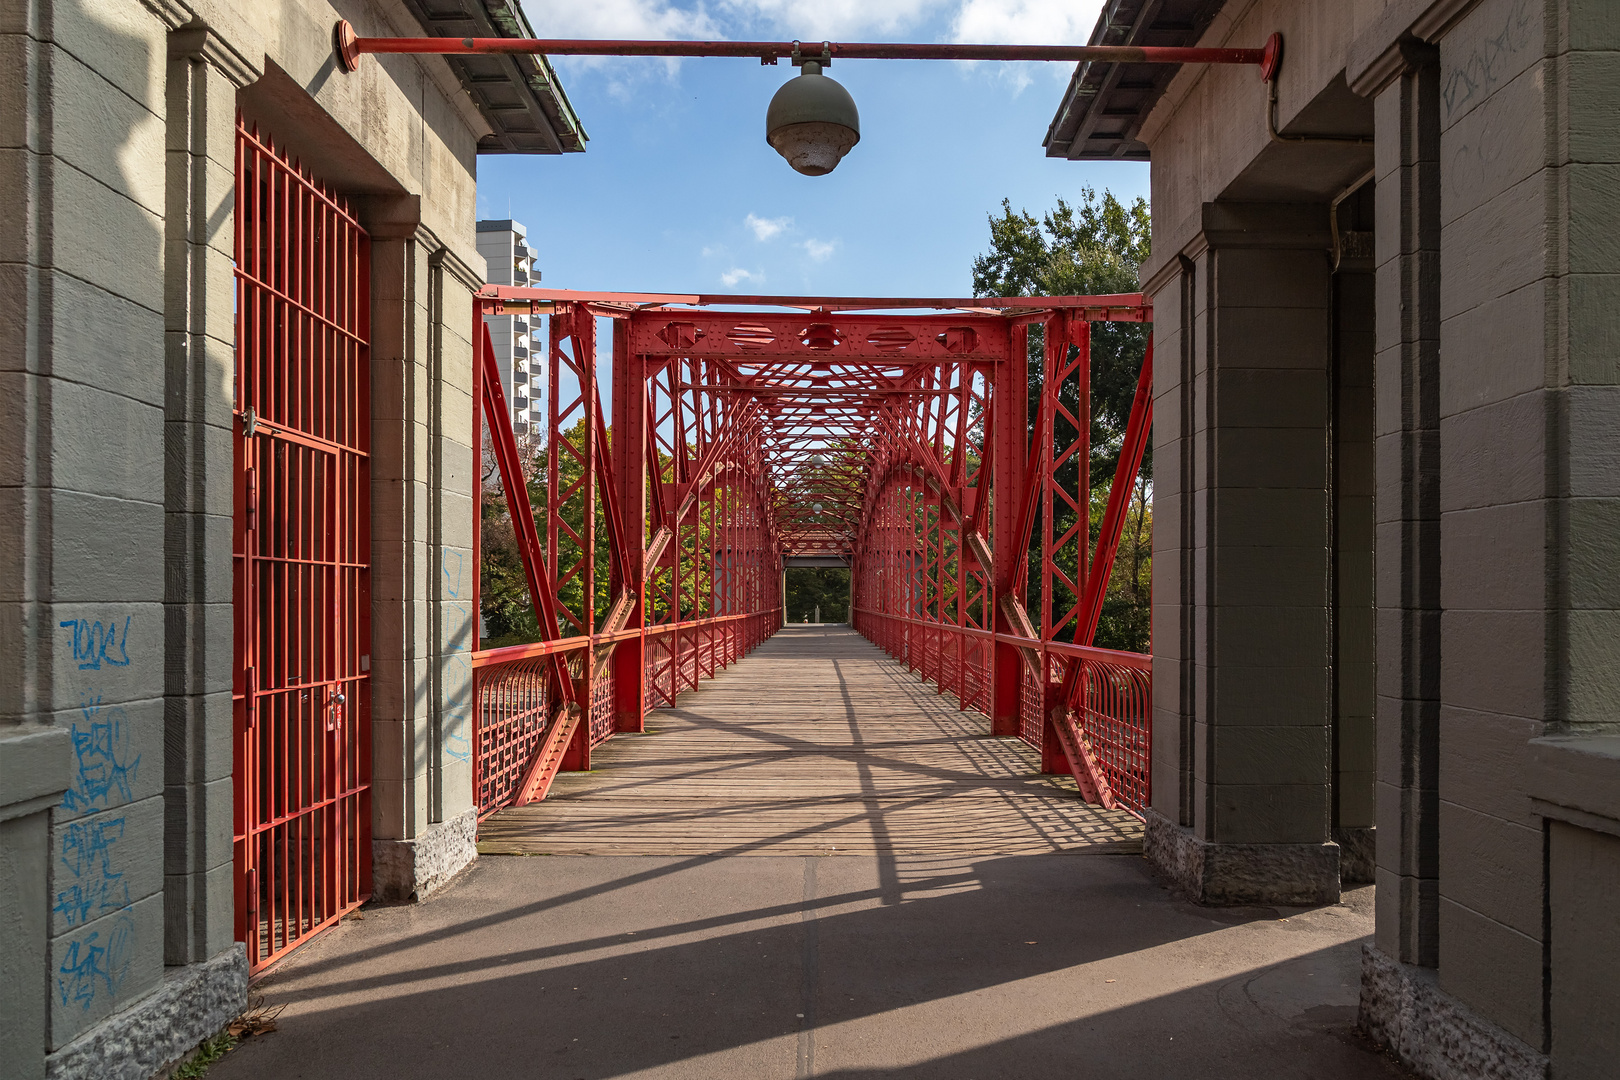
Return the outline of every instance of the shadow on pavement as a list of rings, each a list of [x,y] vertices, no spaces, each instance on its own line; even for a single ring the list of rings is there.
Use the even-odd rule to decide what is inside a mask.
[[[1132,857],[1055,855],[956,860],[790,857],[684,859],[615,857],[485,858],[463,879],[421,906],[374,910],[313,943],[256,987],[272,1002],[289,1003],[277,1033],[243,1046],[210,1071],[215,1078],[516,1076],[585,1080],[613,1077],[862,1078],[1286,1077],[1343,1078],[1405,1075],[1352,1037],[1361,945],[1371,928],[1371,888],[1347,894],[1348,904],[1315,910],[1203,909],[1175,900]]]

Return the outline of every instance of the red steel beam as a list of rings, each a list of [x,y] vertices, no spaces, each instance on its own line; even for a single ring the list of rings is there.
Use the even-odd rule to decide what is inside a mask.
[[[1016,308],[1020,313],[1065,309],[1085,309],[1091,321],[1151,321],[1151,299],[1140,293],[1084,295],[944,298],[718,294],[692,294],[584,291],[493,284],[481,287],[476,295],[479,302],[490,305],[487,314],[550,313],[516,308],[511,304],[583,304],[618,305],[633,309],[658,308],[669,305],[703,307],[727,304],[749,307],[785,307],[829,311],[879,311],[912,309],[961,310],[995,316]],[[495,301],[506,302],[505,310],[494,310]]]

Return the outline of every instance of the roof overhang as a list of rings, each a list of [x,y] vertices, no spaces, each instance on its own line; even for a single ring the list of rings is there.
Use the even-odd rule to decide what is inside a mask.
[[[480,54],[445,57],[493,131],[477,145],[480,154],[553,154],[584,151],[588,137],[547,58],[528,54]],[[494,37],[523,38],[536,37],[517,0],[403,0],[428,36],[464,38]]]
[[[1044,141],[1047,156],[1077,160],[1149,160],[1148,147],[1137,139],[1142,123],[1181,66],[1082,62],[1077,66]],[[1121,46],[1195,46],[1225,0],[1107,0],[1087,44]]]

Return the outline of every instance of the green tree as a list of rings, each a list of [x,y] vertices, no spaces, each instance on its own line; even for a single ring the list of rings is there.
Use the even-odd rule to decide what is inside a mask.
[[[1050,295],[1100,295],[1139,292],[1137,270],[1150,252],[1150,216],[1146,201],[1138,198],[1128,207],[1106,190],[1100,198],[1089,186],[1075,205],[1059,197],[1056,208],[1038,219],[1003,200],[1000,215],[990,215],[990,250],[973,260],[973,292],[979,296]],[[1139,324],[1110,322],[1092,324],[1090,418],[1091,540],[1094,544],[1108,490],[1116,469],[1145,352],[1148,328]],[[1132,509],[1095,640],[1099,646],[1136,650],[1148,647],[1148,599],[1144,575],[1150,574],[1152,448],[1148,449],[1133,497]],[[1029,417],[1033,430],[1042,390],[1043,328],[1032,325],[1029,337]],[[1039,602],[1040,522],[1031,549],[1032,607]],[[1078,462],[1058,468],[1057,479],[1071,488],[1078,484]],[[1059,394],[1071,407],[1078,404],[1078,387],[1062,386]],[[1054,532],[1069,523],[1055,520]],[[1072,438],[1061,426],[1056,436]]]
[[[848,568],[815,568],[799,567],[786,570],[786,618],[789,623],[797,623],[812,619],[819,607],[821,622],[847,622],[850,576]]]

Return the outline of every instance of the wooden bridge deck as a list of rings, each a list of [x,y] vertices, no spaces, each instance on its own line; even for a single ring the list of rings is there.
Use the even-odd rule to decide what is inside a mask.
[[[1131,814],[1091,807],[1079,799],[1072,778],[1039,775],[1039,755],[1020,740],[989,737],[983,716],[959,711],[941,694],[846,626],[788,626],[739,663],[665,709],[648,714],[646,734],[616,736],[596,749],[591,773],[560,773],[544,802],[503,811],[482,824],[478,849],[487,854],[716,855],[858,855],[959,856],[1140,851],[1141,825]]]

